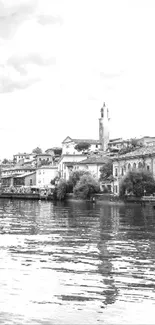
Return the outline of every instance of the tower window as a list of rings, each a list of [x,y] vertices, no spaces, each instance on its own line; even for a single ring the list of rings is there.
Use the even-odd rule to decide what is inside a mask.
[[[116,167],[115,170],[115,176],[118,176],[118,171]]]

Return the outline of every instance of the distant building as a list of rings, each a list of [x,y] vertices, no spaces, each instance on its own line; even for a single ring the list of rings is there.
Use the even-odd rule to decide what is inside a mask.
[[[14,164],[18,164],[22,159],[22,163],[23,162],[29,161],[33,159],[35,155],[34,153],[20,153],[13,155],[13,160]]]
[[[58,164],[58,168],[59,176],[64,179],[67,180],[69,179],[69,176],[73,169],[76,163],[81,161],[85,159],[86,159],[86,155],[79,153],[77,154],[63,154],[60,159]]]
[[[30,167],[18,166],[16,167],[2,169],[1,174],[1,185],[4,186],[19,186],[19,184],[25,185],[28,186],[32,183],[32,186],[35,182],[35,168]],[[32,178],[32,181],[31,180]]]
[[[39,166],[39,165],[52,164],[53,162],[53,158],[51,154],[45,153],[39,153],[41,154],[37,154],[35,155],[36,161],[36,165]]]
[[[145,146],[143,147],[123,155],[118,155],[116,156],[112,159],[113,163],[113,176],[115,180],[114,181],[114,192],[115,194],[119,194],[120,190],[120,184],[123,178],[127,173],[129,171],[135,169],[140,169],[144,168],[144,169],[152,172],[154,177],[155,177],[155,146]]]
[[[80,143],[86,143],[90,144],[90,148],[89,151],[98,151],[100,148],[100,144],[99,140],[89,139],[75,139],[68,136],[68,137],[65,138],[62,143],[62,155],[78,155],[82,155],[80,154],[82,153],[75,149],[75,146]],[[87,150],[86,151],[87,153]]]
[[[58,176],[58,167],[56,166],[40,166],[42,167],[38,167],[36,171],[36,186],[41,187],[50,186],[51,184],[51,180],[52,180],[56,177]]]
[[[101,117],[99,119],[99,137],[100,149],[104,152],[108,149],[109,137],[110,136],[109,133],[110,132],[109,127],[109,122],[110,120],[109,115],[109,111],[107,107],[106,108],[105,103],[103,103],[103,107],[101,109]]]

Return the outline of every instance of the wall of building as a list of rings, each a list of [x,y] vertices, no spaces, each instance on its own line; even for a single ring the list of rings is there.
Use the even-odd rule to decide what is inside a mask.
[[[85,159],[86,159],[86,155],[81,155],[82,154],[78,155],[64,155],[61,159],[58,165],[58,170],[61,177],[67,180],[68,180],[69,176],[69,173],[67,168],[66,163],[73,163],[81,161]]]
[[[47,186],[52,184],[50,183],[52,179],[54,179],[57,175],[58,177],[58,168],[55,166],[52,167],[52,165],[50,168],[45,166],[44,167],[38,168],[36,172],[36,186],[41,187]]]
[[[115,194],[119,194],[120,187],[120,183],[124,176],[126,175],[129,170],[138,169],[139,169],[143,166],[144,167],[145,165],[145,169],[152,172],[154,177],[155,177],[155,157],[136,158],[135,156],[135,158],[131,158],[127,160],[123,159],[118,161],[114,161],[113,164],[113,175],[115,179],[114,184],[114,192]]]
[[[36,185],[36,172],[30,175],[26,176],[25,177],[25,186],[32,186]]]

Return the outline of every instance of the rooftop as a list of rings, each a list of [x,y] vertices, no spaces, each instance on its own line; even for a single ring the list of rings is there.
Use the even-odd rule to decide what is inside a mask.
[[[135,150],[122,155],[118,155],[113,158],[113,160],[118,160],[131,158],[143,156],[155,155],[155,146],[145,146],[147,147],[142,147]]]
[[[108,157],[110,156],[104,155],[99,157],[97,156],[88,157],[87,159],[86,159],[79,162],[78,164],[82,164],[80,165],[85,164],[103,164],[107,162],[112,158]]]

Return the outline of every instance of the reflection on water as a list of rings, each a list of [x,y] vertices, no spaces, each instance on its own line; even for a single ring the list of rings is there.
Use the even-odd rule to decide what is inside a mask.
[[[0,200],[0,207],[0,297],[0,322],[4,324],[98,324],[127,324],[155,324],[153,315],[155,300],[155,211],[150,207],[142,207],[138,205],[130,205],[106,204],[102,202],[95,204],[78,202],[60,203],[28,201],[20,201]]]

